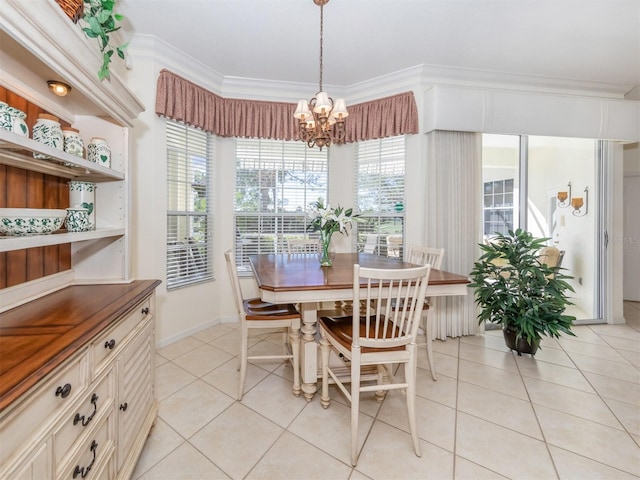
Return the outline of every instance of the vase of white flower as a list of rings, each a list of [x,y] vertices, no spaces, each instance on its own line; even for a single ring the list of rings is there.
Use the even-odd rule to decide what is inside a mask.
[[[317,231],[320,233],[321,250],[320,255],[320,265],[328,267],[332,265],[332,260],[329,254],[329,247],[333,233],[337,232],[348,234],[348,227],[357,215],[353,215],[353,209],[345,209],[339,206],[334,209],[328,205],[325,207],[321,199],[312,204],[309,214],[311,221],[306,230]]]

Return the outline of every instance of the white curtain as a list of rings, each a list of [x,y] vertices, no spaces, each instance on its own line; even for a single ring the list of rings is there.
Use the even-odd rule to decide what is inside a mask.
[[[481,134],[475,133],[444,131],[434,131],[427,134],[428,147],[425,214],[426,216],[424,237],[427,245],[446,249],[442,269],[459,274],[468,275],[479,255],[478,243],[481,242],[482,177],[481,152]],[[446,336],[455,337],[479,333],[484,329],[478,326],[473,292],[470,288],[467,296],[430,298],[432,306],[429,311],[433,328],[431,337],[446,340]]]

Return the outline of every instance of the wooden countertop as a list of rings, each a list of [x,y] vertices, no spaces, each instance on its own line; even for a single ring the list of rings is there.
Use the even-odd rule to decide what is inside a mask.
[[[140,280],[125,284],[102,284],[70,286],[0,314],[0,412],[4,409],[116,320],[129,313],[138,303],[151,294],[161,282],[157,280]]]

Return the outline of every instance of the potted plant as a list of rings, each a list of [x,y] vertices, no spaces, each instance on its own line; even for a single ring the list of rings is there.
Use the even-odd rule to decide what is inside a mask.
[[[566,281],[572,277],[563,274],[561,269],[540,262],[537,254],[549,239],[545,238],[534,238],[532,234],[521,229],[497,235],[488,243],[479,245],[483,252],[470,274],[472,282],[469,286],[475,290],[475,302],[480,308],[478,319],[480,324],[488,321],[502,326],[507,346],[519,353],[536,353],[543,335],[558,338],[561,332],[575,337],[571,329],[575,317],[564,314],[566,307],[572,304],[566,294],[574,291],[571,285]]]

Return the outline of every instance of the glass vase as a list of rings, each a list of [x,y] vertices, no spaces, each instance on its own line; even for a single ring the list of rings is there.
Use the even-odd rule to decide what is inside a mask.
[[[329,250],[331,239],[333,232],[326,232],[322,230],[320,232],[320,245],[321,249],[320,254],[320,265],[328,267],[332,265],[332,260],[329,254]]]

